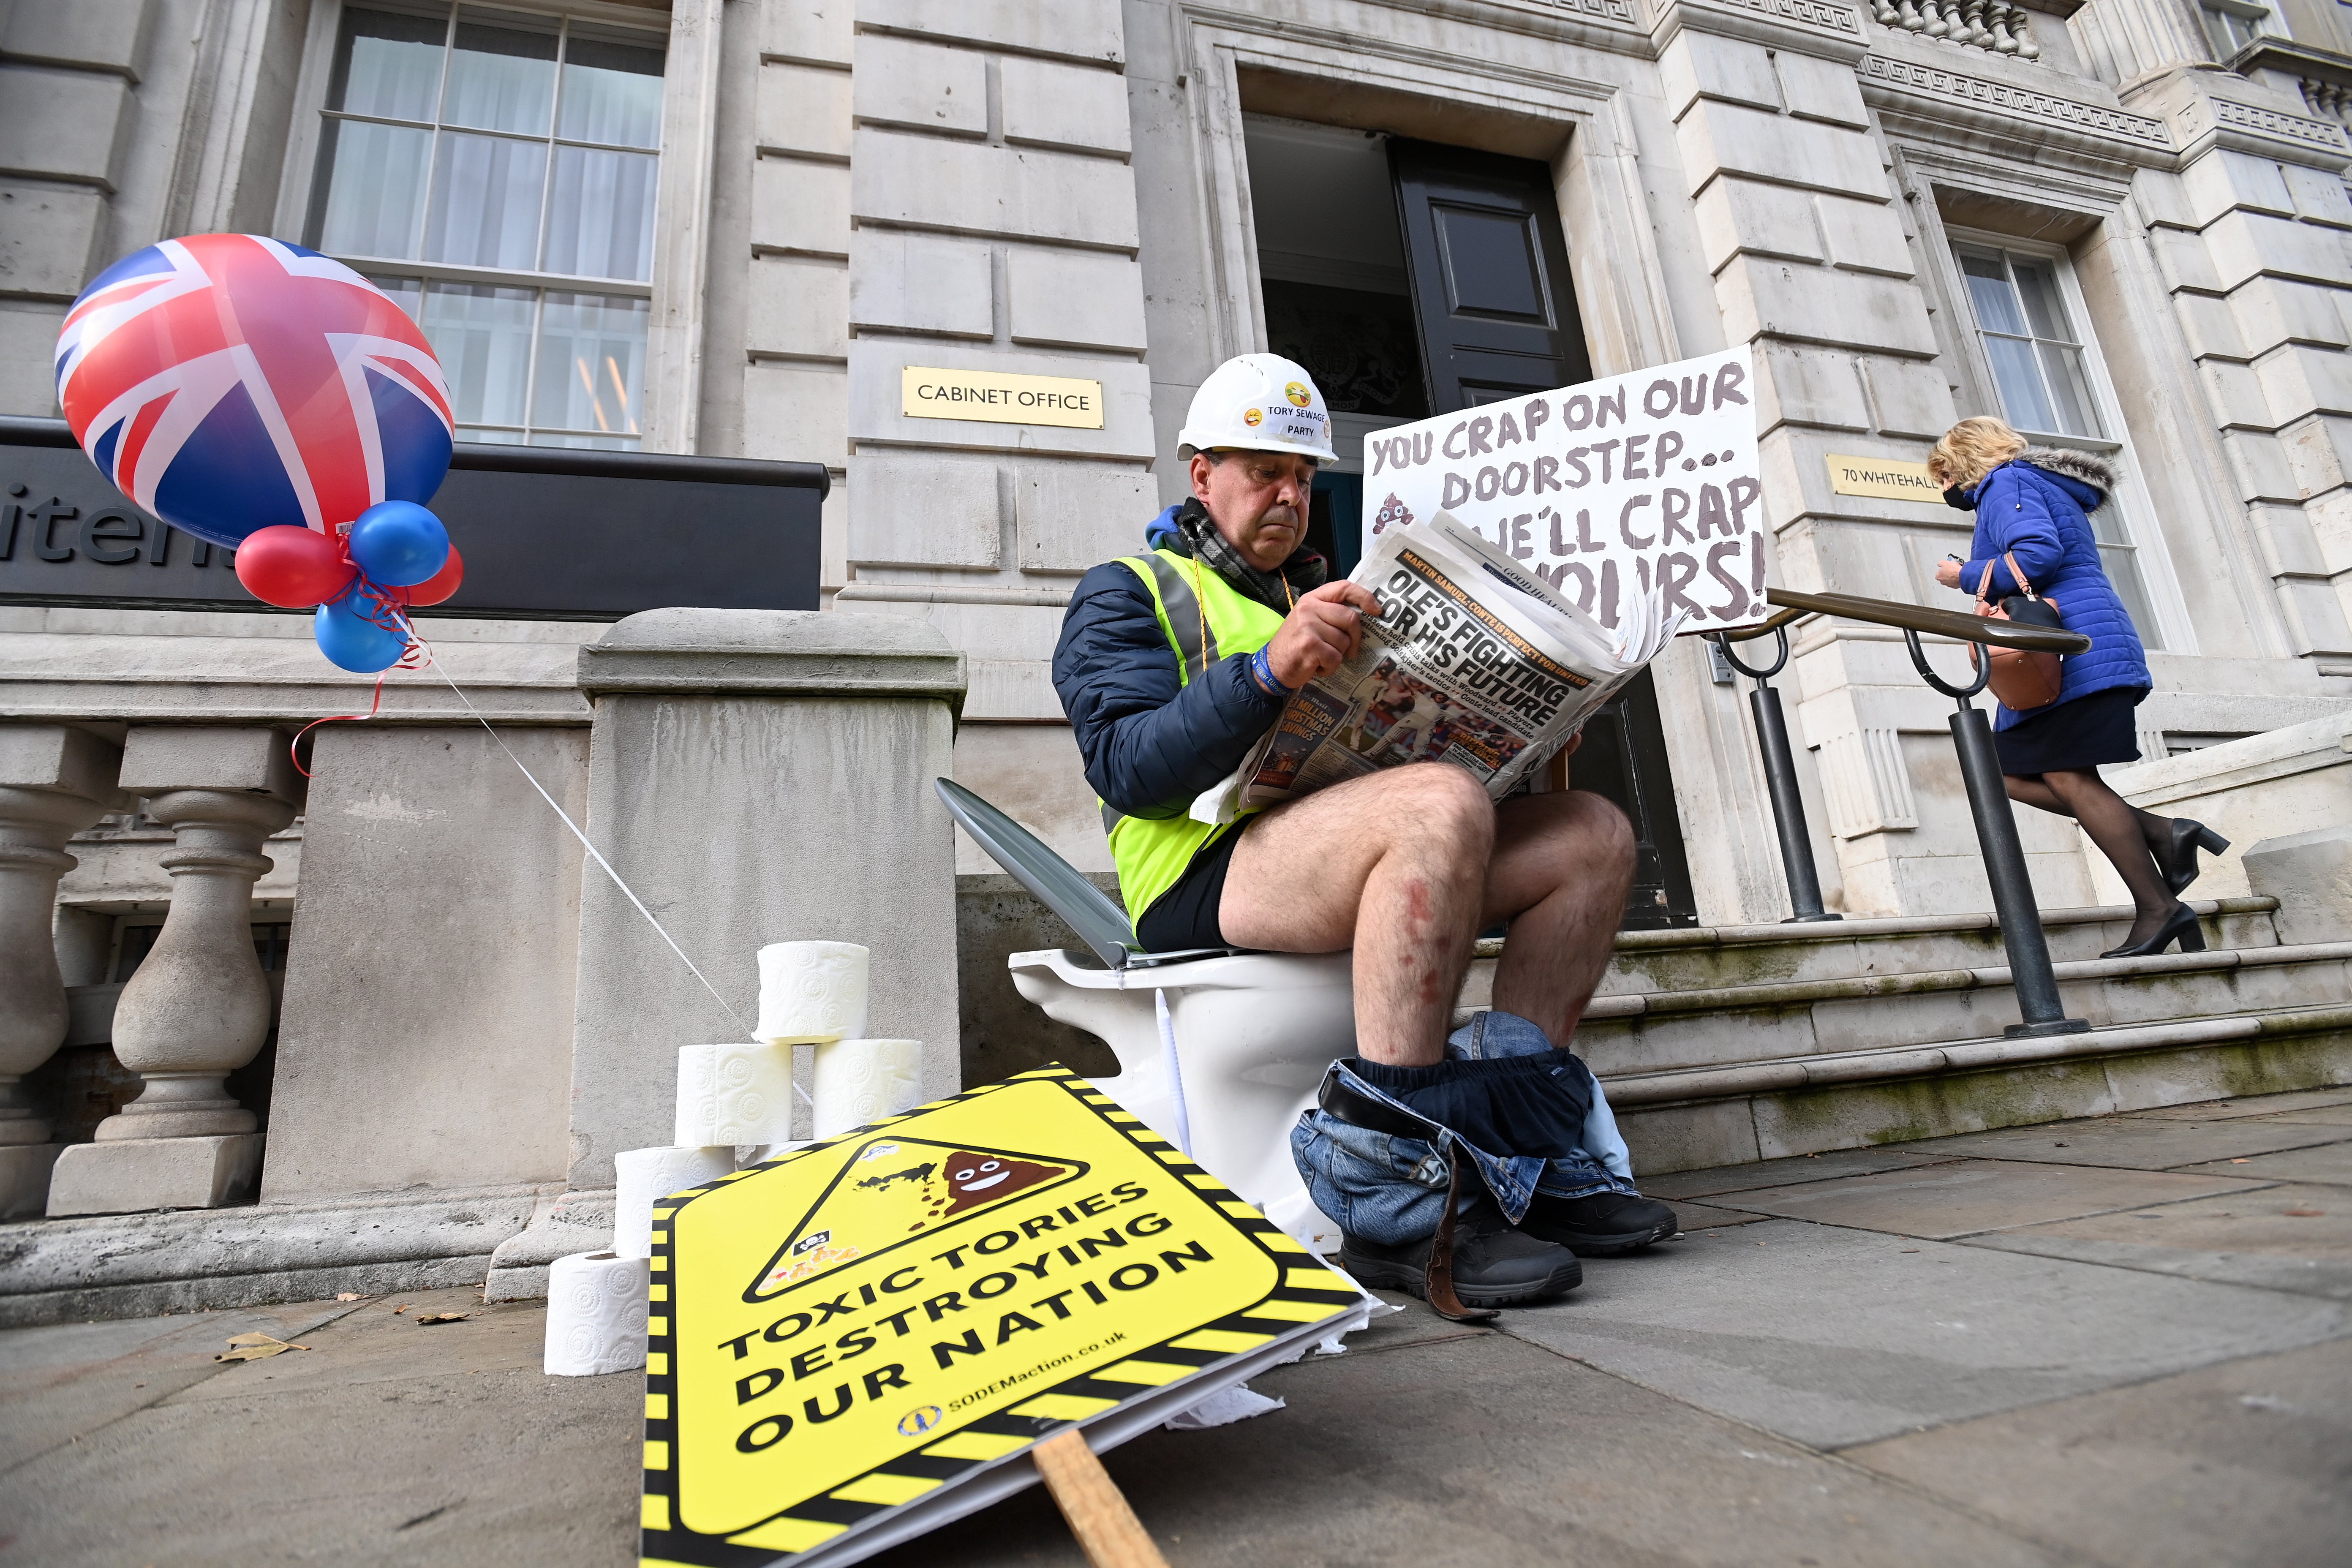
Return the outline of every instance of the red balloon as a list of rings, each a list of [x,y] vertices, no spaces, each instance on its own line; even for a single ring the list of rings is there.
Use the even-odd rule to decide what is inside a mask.
[[[389,595],[399,603],[413,607],[435,605],[446,600],[457,591],[463,581],[463,562],[457,548],[452,543],[445,565],[433,576],[411,586],[388,588]]]
[[[236,572],[241,583],[259,599],[282,608],[308,608],[341,595],[357,574],[355,568],[342,559],[339,542],[308,528],[290,525],[274,525],[259,529],[246,536],[235,551]]]

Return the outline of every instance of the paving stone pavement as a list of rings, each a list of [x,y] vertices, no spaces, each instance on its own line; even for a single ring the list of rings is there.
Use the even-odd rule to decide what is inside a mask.
[[[1176,1568],[1251,1564],[1703,1565],[2341,1565],[2352,1545],[2352,1087],[2137,1114],[1668,1176],[1649,1184],[1686,1212],[1685,1238],[1630,1258],[1588,1260],[1586,1285],[1559,1304],[1508,1312],[1494,1331],[1447,1324],[1416,1303],[1349,1339],[1349,1347],[1257,1378],[1287,1409],[1211,1432],[1151,1432],[1105,1461]],[[0,1332],[0,1565],[368,1563],[624,1564],[634,1560],[641,1378],[547,1379],[538,1371],[543,1308],[447,1291]],[[873,1561],[903,1568],[1084,1562],[1049,1502],[1034,1489]],[[247,1363],[213,1361],[229,1337],[257,1331],[305,1347]]]

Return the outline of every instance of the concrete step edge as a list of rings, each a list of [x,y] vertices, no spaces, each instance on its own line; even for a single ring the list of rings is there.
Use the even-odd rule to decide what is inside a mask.
[[[1649,1016],[1677,1016],[1717,1011],[1752,1011],[1831,1001],[2006,987],[2013,983],[2009,966],[1937,970],[1664,992],[1596,995],[1583,1016],[1589,1020]],[[2111,979],[2147,979],[2247,968],[2341,962],[2352,956],[2352,942],[2203,951],[2141,958],[2069,961],[2052,965],[2060,983]]]
[[[1619,932],[1614,947],[1622,954],[1741,946],[1898,938],[1903,936],[1999,931],[1998,917],[1991,911],[1968,911],[1948,916],[1859,917],[1827,922],[1721,925]],[[2041,920],[2045,927],[2126,922],[2135,917],[2131,905],[2043,910]],[[2277,910],[2277,900],[2266,896],[2185,900],[2204,919],[2267,914]],[[1488,959],[1499,957],[1507,938],[1487,938],[1476,943],[1475,957]]]
[[[1986,1069],[2073,1058],[2202,1046],[2231,1041],[2352,1030],[2352,1005],[2331,1004],[2319,1006],[2179,1020],[2038,1037],[1975,1039],[1869,1051],[1771,1059],[1723,1067],[1602,1079],[1611,1104],[1620,1109],[1718,1100],[1757,1094]]]

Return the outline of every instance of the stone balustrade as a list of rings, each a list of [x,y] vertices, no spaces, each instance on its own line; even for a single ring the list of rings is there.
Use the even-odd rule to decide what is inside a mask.
[[[2352,123],[2352,87],[2337,81],[2310,78],[2299,79],[2298,85],[2306,105],[2313,113],[2340,122]]]
[[[146,816],[172,829],[175,845],[160,862],[173,882],[170,910],[154,945],[121,994],[114,1012],[113,1047],[117,1059],[143,1080],[140,1096],[98,1126],[94,1142],[66,1147],[50,1175],[47,1213],[60,1215],[214,1207],[251,1198],[258,1176],[263,1141],[255,1115],[227,1093],[223,1079],[258,1053],[272,1022],[273,998],[250,937],[252,886],[272,865],[260,845],[293,820],[304,798],[304,784],[279,730],[263,727],[133,726],[122,749],[119,787],[147,798]]]
[[[117,776],[121,750],[93,730],[70,725],[0,725],[0,1219],[41,1212],[60,1146],[49,1141],[52,1129],[24,1101],[19,1081],[47,1061],[67,1037],[68,1003],[52,942],[53,907],[59,878],[79,862],[62,847],[68,838],[119,805]]]
[[[2025,8],[1991,0],[1874,0],[1874,16],[1881,26],[1991,53],[2029,60],[2040,59],[2042,51],[2029,33],[2029,13]]]

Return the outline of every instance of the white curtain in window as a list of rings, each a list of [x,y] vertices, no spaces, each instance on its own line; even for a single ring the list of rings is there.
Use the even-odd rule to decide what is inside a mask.
[[[532,420],[534,426],[596,432],[599,436],[636,436],[638,427],[637,398],[642,378],[648,304],[643,300],[551,292],[545,297]]]
[[[329,123],[322,155],[331,162],[324,209],[314,245],[331,254],[410,258],[418,255],[418,231],[432,155],[433,132],[425,130],[352,121]]]
[[[657,160],[650,155],[560,146],[555,149],[553,183],[548,211],[544,271],[641,280],[649,279]]]
[[[447,124],[543,136],[549,132],[559,39],[552,26],[543,32],[469,24],[460,19],[450,58],[448,87],[441,118]]]

